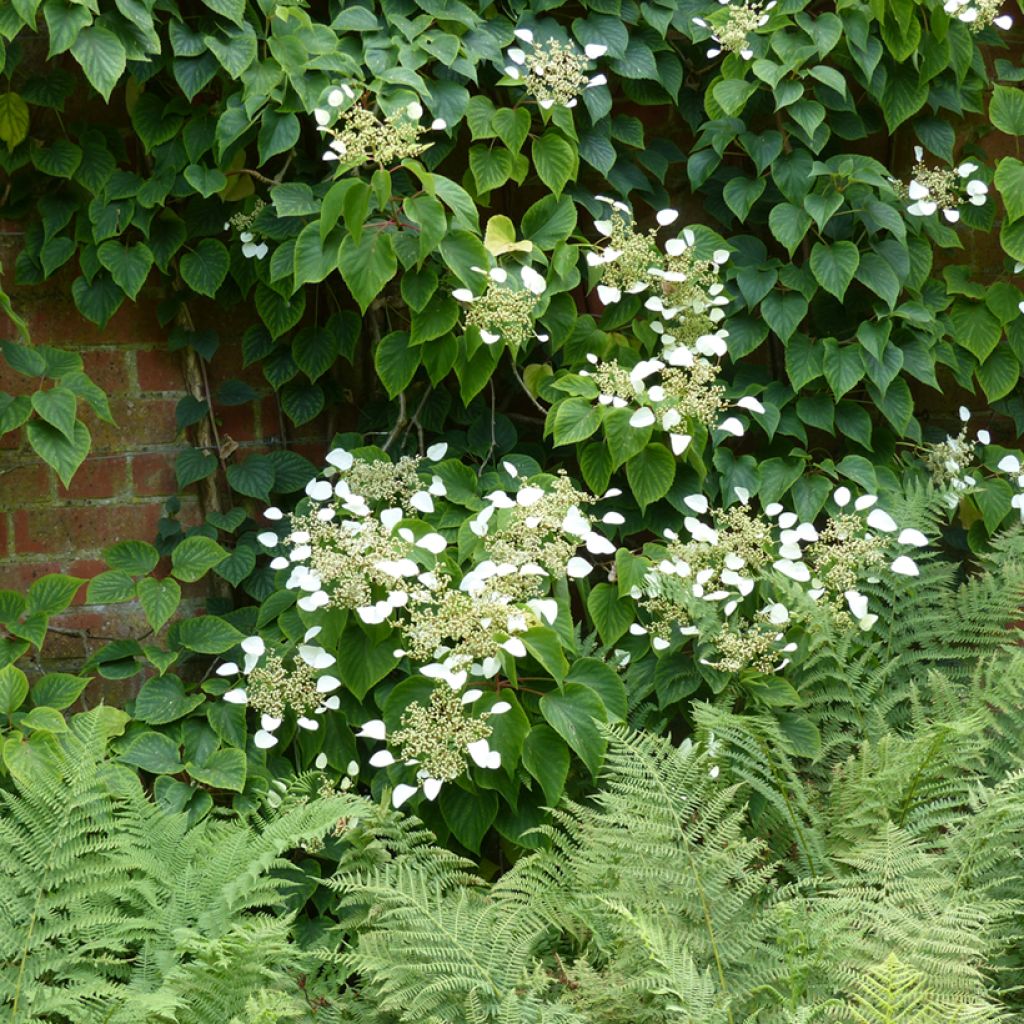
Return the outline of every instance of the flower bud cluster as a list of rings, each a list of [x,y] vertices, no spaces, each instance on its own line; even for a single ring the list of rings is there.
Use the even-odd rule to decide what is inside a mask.
[[[896,575],[917,576],[920,569],[904,550],[927,545],[926,536],[914,528],[900,529],[891,516],[877,505],[877,496],[868,494],[855,499],[847,487],[839,487],[831,498],[837,510],[820,529],[774,502],[757,514],[744,503],[725,509],[712,509],[705,495],[691,494],[683,502],[694,514],[684,517],[685,536],[666,529],[664,544],[649,546],[652,566],[636,595],[646,620],[630,627],[635,635],[650,634],[654,650],[664,650],[692,638],[701,664],[730,674],[748,670],[764,674],[783,670],[799,646],[796,626],[805,625],[814,607],[825,607],[837,622],[856,623],[862,629],[870,629],[878,618],[868,608],[868,598],[858,589],[861,579],[874,579],[883,567]]]
[[[242,243],[242,253],[245,258],[264,259],[269,250],[267,242],[257,242],[255,234],[252,230],[252,226],[259,214],[267,204],[261,199],[256,199],[250,213],[238,212],[231,216],[224,226],[225,231],[233,229],[239,233],[239,238]]]
[[[419,101],[412,101],[396,112],[380,116],[358,101],[350,85],[341,85],[328,94],[326,107],[315,109],[314,115],[319,131],[332,138],[323,154],[323,160],[350,167],[370,163],[389,168],[405,159],[418,156],[430,148],[431,143],[424,141],[422,137],[431,131],[443,130],[448,126],[443,119],[435,119],[430,126],[420,125],[424,111]]]
[[[606,84],[606,76],[589,74],[592,63],[607,52],[607,46],[600,43],[589,43],[581,50],[572,42],[561,42],[555,39],[536,40],[531,29],[515,29],[515,35],[522,45],[509,48],[506,55],[508,62],[504,72],[508,77],[522,82],[544,111],[559,106],[572,109],[586,89]]]
[[[930,167],[923,162],[923,148],[915,147],[916,164],[908,185],[893,179],[897,191],[902,197],[911,201],[906,211],[913,216],[928,217],[940,209],[944,219],[953,224],[960,220],[960,208],[966,204],[981,206],[987,201],[988,185],[979,178],[970,177],[978,170],[978,165],[970,162],[964,162],[954,169],[947,169]]]
[[[693,23],[710,31],[714,45],[706,51],[709,58],[715,58],[723,52],[738,54],[743,60],[751,60],[754,55],[749,38],[769,22],[769,12],[777,5],[777,0],[745,0],[740,4],[732,4],[730,0],[719,0],[719,4],[727,10],[721,13],[716,12],[708,18],[694,17]]]
[[[960,21],[967,24],[972,32],[977,33],[992,25],[1004,30],[1009,30],[1014,22],[1010,15],[1000,13],[1004,4],[1004,0],[947,0],[942,6],[945,12],[956,17]]]
[[[468,306],[465,325],[477,327],[484,343],[490,346],[502,340],[511,348],[517,348],[534,337],[545,342],[548,336],[534,332],[537,305],[547,286],[545,278],[530,266],[524,266],[510,272],[503,267],[495,266],[488,270],[478,267],[470,268],[485,278],[485,289],[480,295],[465,287],[456,288],[452,293],[454,298]]]

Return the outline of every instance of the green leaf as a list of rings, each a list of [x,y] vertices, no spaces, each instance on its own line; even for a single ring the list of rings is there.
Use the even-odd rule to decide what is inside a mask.
[[[338,236],[330,236],[325,240],[321,238],[318,222],[314,221],[306,225],[295,240],[293,256],[293,273],[295,286],[323,281],[338,266]]]
[[[198,242],[193,250],[184,254],[179,262],[182,279],[195,292],[213,299],[224,281],[230,266],[230,258],[226,248],[221,242],[211,238],[205,238]]]
[[[620,597],[616,587],[608,583],[599,583],[592,588],[587,599],[587,608],[603,644],[612,645],[625,634],[630,625],[635,621],[636,613],[635,602],[630,598]]]
[[[808,312],[808,303],[804,296],[796,292],[772,292],[765,297],[760,306],[761,313],[766,323],[784,344],[788,342]]]
[[[118,241],[108,240],[98,247],[97,254],[99,262],[110,272],[114,282],[134,301],[147,278],[154,262],[152,253],[147,246],[141,243],[127,247]]]
[[[364,314],[374,299],[397,272],[397,261],[390,234],[382,230],[369,228],[363,232],[361,240],[357,243],[348,235],[342,244],[339,257],[339,268],[346,284]]]
[[[300,121],[294,113],[282,113],[269,108],[264,110],[261,120],[261,125],[257,140],[261,163],[266,163],[271,157],[291,150],[298,141],[300,134]]]
[[[409,333],[402,331],[396,331],[389,334],[380,341],[374,353],[374,363],[379,377],[390,397],[394,398],[409,385],[421,361],[422,349],[410,345]]]
[[[121,603],[136,599],[136,583],[130,574],[123,570],[111,570],[101,573],[91,579],[88,584],[86,600],[88,604],[98,605]]]
[[[773,236],[785,245],[791,257],[799,246],[812,222],[811,218],[806,211],[791,203],[780,203],[772,208],[769,214],[769,227]]]
[[[217,565],[214,570],[216,574],[226,580],[234,586],[237,586],[252,573],[256,564],[256,549],[250,544],[238,544],[227,559]],[[310,474],[306,474],[305,479],[309,479]]]
[[[577,219],[576,206],[568,195],[557,198],[549,195],[543,197],[527,209],[522,219],[521,230],[522,235],[540,249],[547,251],[552,249],[557,243],[566,240],[576,227]]]
[[[856,244],[844,240],[829,244],[819,241],[812,248],[810,259],[810,267],[815,278],[822,287],[841,301],[858,268],[860,261],[860,254]]]
[[[56,672],[45,674],[34,683],[31,690],[31,700],[36,707],[47,707],[63,710],[74,704],[90,680],[89,677],[78,676],[66,673]]]
[[[1002,327],[998,320],[984,304],[957,299],[948,313],[953,327],[952,336],[957,343],[975,355],[979,362],[984,362],[996,347],[1002,335]]]
[[[855,278],[884,300],[891,310],[895,307],[902,289],[902,285],[899,278],[888,261],[875,252],[867,252],[860,255],[860,261]]]
[[[994,180],[1002,198],[1006,209],[1007,216],[1012,222],[1024,216],[1024,162],[1014,157],[1004,157],[1000,161],[996,171]]]
[[[825,377],[836,399],[840,398],[861,380],[864,374],[864,358],[861,346],[854,344],[841,345],[834,339],[825,339],[823,367]]]
[[[85,579],[57,573],[51,573],[38,578],[28,588],[26,608],[29,614],[36,613],[52,616],[64,611],[71,603]]]
[[[211,615],[205,615],[181,621],[177,628],[177,639],[179,644],[189,650],[204,654],[221,654],[238,644],[243,638],[242,633],[232,625],[219,617]]]
[[[220,544],[208,537],[197,535],[184,540],[174,548],[171,556],[173,576],[184,582],[196,582],[207,572],[226,558],[228,554]]]
[[[556,682],[561,683],[569,669],[558,635],[554,630],[547,627],[537,626],[519,635],[531,656],[541,665]]]
[[[293,338],[291,353],[296,364],[311,381],[315,381],[330,369],[339,355],[340,347],[338,334],[334,331],[319,327],[306,327]]]
[[[208,198],[225,189],[228,183],[227,177],[218,168],[211,168],[198,164],[190,164],[183,172],[186,181],[204,198]]]
[[[162,733],[147,731],[138,736],[118,759],[123,763],[132,765],[152,774],[174,774],[183,770],[184,766],[180,760],[179,747],[168,735]]]
[[[602,419],[600,411],[592,402],[580,397],[571,397],[558,403],[552,410],[552,431],[555,444],[560,445],[577,443],[590,437],[599,429]]]
[[[138,598],[151,628],[157,633],[174,613],[180,604],[181,592],[178,583],[172,578],[159,579],[148,576],[138,581]]]
[[[125,72],[127,59],[124,45],[114,33],[99,25],[94,24],[82,29],[71,48],[71,53],[78,62],[90,83],[108,102],[113,89]]]
[[[504,184],[513,174],[515,163],[515,156],[505,148],[494,148],[486,146],[472,146],[469,152],[470,165],[478,192],[487,192]]]
[[[44,461],[56,471],[65,487],[69,486],[72,478],[88,453],[91,443],[91,436],[85,425],[80,421],[75,421],[73,435],[71,439],[51,425],[39,420],[31,420],[26,427],[26,431],[30,445]]]
[[[742,111],[750,97],[757,91],[757,83],[742,79],[724,79],[715,84],[711,91],[714,99],[728,117],[734,117]]]
[[[611,721],[625,721],[627,710],[627,699],[625,686],[619,674],[609,665],[596,658],[586,657],[575,661],[566,680],[567,684],[578,683],[590,687],[600,698]]]
[[[180,679],[174,675],[166,675],[148,679],[142,686],[135,700],[133,717],[149,725],[163,725],[182,718],[204,702],[206,698],[201,693],[188,696]]]
[[[752,180],[738,175],[730,179],[726,184],[723,190],[723,198],[729,208],[741,222],[745,220],[754,204],[764,191],[767,184],[767,179],[760,177]]]
[[[8,91],[0,95],[0,140],[6,144],[8,150],[12,150],[27,137],[30,119],[29,108],[22,98],[16,93]]]
[[[65,436],[69,442],[73,442],[76,422],[77,399],[74,393],[67,388],[59,386],[48,390],[34,392],[31,397],[31,404],[38,416]]]
[[[1004,133],[1012,135],[1024,135],[1024,89],[996,84],[994,88],[989,108],[989,118],[993,126]]]
[[[0,668],[0,714],[10,715],[20,707],[29,693],[29,688],[27,678],[24,672],[12,663]]]
[[[626,473],[631,492],[642,510],[666,495],[675,479],[676,459],[664,445],[651,443],[626,463]]]
[[[323,390],[319,384],[293,380],[284,386],[280,393],[281,408],[295,425],[302,425],[314,419],[325,408],[325,398]]]
[[[783,497],[800,477],[803,471],[803,462],[795,458],[788,458],[775,457],[763,461],[760,465],[762,482],[759,492],[759,499],[765,504],[777,502]]]
[[[21,728],[34,731],[39,730],[55,733],[69,733],[69,727],[65,718],[57,709],[45,707],[38,707],[32,709],[20,722]]]
[[[112,569],[121,569],[133,575],[143,575],[152,571],[156,566],[159,560],[159,555],[155,547],[148,543],[140,541],[123,541],[105,549],[103,555],[106,562]]]
[[[568,181],[576,175],[578,170],[578,155],[572,144],[554,129],[548,129],[545,133],[534,140],[532,147],[532,156],[534,165],[540,180],[558,197]]]
[[[206,478],[215,471],[217,464],[217,457],[211,452],[206,452],[199,449],[191,448],[182,451],[178,454],[175,464],[175,471],[179,489],[184,489],[193,483]]]
[[[82,158],[82,149],[68,140],[58,138],[45,148],[32,149],[31,154],[33,165],[41,172],[50,176],[71,179],[80,165]]]
[[[548,806],[556,807],[563,793],[570,765],[570,751],[564,740],[548,725],[542,722],[533,725],[523,744],[522,761],[524,768],[539,782]]]
[[[213,788],[227,790],[241,793],[245,786],[247,765],[245,752],[234,748],[223,748],[217,750],[201,764],[196,764],[190,761],[186,763],[185,769],[192,779]]]
[[[1021,365],[1016,355],[1005,345],[996,348],[976,371],[977,378],[990,402],[994,402],[1006,396],[1019,386],[1021,379]]]
[[[928,97],[928,83],[922,80],[921,72],[909,61],[890,68],[881,103],[883,115],[890,133],[922,108]]]
[[[227,468],[227,479],[231,488],[241,494],[267,501],[275,481],[275,467],[268,457],[260,455],[251,455],[242,462],[231,465]]]
[[[357,699],[362,700],[372,687],[391,672],[399,662],[394,655],[395,643],[386,639],[383,643],[374,643],[359,627],[351,627],[345,631],[337,652],[337,674],[347,688]]]
[[[498,799],[494,792],[487,790],[469,793],[457,785],[447,785],[442,788],[439,800],[440,809],[445,822],[451,830],[456,839],[469,850],[479,854],[481,841],[497,815]]]
[[[566,683],[562,690],[549,692],[540,699],[539,705],[542,716],[578,755],[592,775],[596,775],[605,752],[606,744],[600,725],[606,721],[606,712],[602,700],[592,689],[579,683]]]

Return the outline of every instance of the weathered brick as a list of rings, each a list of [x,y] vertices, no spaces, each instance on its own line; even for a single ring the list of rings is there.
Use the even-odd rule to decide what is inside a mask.
[[[132,456],[132,491],[137,496],[167,496],[175,493],[177,489],[177,482],[174,468],[177,451],[139,454]]]
[[[222,435],[227,435],[237,442],[250,441],[258,439],[256,416],[256,410],[254,404],[247,404],[238,406],[218,407],[216,411],[218,420],[218,429]]]
[[[135,354],[139,388],[145,392],[185,392],[185,387],[181,363],[179,354],[168,350],[165,344],[149,349],[140,349]]]
[[[53,493],[52,471],[33,453],[25,456],[0,456],[0,509],[15,509],[30,505],[51,502]]]
[[[121,349],[98,349],[81,352],[85,371],[92,380],[109,395],[123,394],[134,390],[130,372],[132,353]]]
[[[57,490],[59,499],[93,499],[118,497],[124,495],[128,489],[128,475],[127,458],[123,456],[111,457],[100,456],[95,458],[87,458],[80,467],[67,488],[58,481]]]
[[[117,541],[131,539],[149,540],[154,536],[162,507],[160,503],[120,505],[116,504],[69,506],[51,508],[42,514],[25,509],[19,509],[13,514],[14,526],[14,551],[18,554],[46,554],[53,555],[97,551]]]
[[[20,562],[8,561],[0,565],[0,589],[6,589],[24,592],[34,580],[48,574],[63,571],[60,562],[47,561],[24,561]]]
[[[93,453],[137,450],[142,447],[167,444],[174,441],[176,432],[175,413],[176,400],[168,398],[116,398],[110,402],[115,425],[98,421],[91,413],[81,416],[93,434]]]
[[[32,336],[60,346],[77,347],[101,345],[134,344],[152,342],[165,336],[156,315],[156,302],[150,298],[141,297],[136,303],[125,302],[111,320],[102,329],[84,319],[69,298],[58,298],[43,302],[37,300],[27,312],[27,318]]]

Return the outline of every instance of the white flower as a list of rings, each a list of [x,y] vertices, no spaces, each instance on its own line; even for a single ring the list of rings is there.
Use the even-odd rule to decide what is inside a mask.
[[[436,462],[442,460],[445,456],[449,447],[447,442],[438,442],[427,448],[426,457],[431,461]]]
[[[792,560],[783,558],[773,563],[775,569],[789,578],[797,582],[810,582],[810,571],[806,564],[802,562],[793,562]]]
[[[708,512],[709,506],[708,498],[702,494],[694,494],[683,497],[683,503],[693,511],[699,514],[704,514]]]
[[[902,575],[911,576],[919,576],[919,570],[915,562],[907,556],[900,556],[893,561],[890,567],[892,572]]]
[[[268,749],[274,746],[278,743],[277,737],[267,730],[261,729],[254,734],[254,743],[257,748],[262,749]]]
[[[316,122],[319,126],[325,126],[329,124],[332,119],[332,115],[329,111],[319,108],[318,108],[313,111]]]
[[[514,657],[524,657],[527,653],[525,645],[522,640],[517,637],[512,637],[499,644],[501,648]]]
[[[867,524],[872,528],[884,532],[893,532],[898,528],[896,523],[888,513],[878,507],[871,511],[867,518]]]
[[[356,733],[357,737],[361,737],[379,740],[385,740],[387,731],[385,723],[380,719],[368,721],[363,725],[358,733]]]
[[[741,421],[735,417],[727,417],[717,428],[726,433],[732,434],[734,436],[743,436],[745,430]]]
[[[265,531],[257,535],[257,539],[260,544],[266,547],[271,548],[276,547],[279,542],[278,534],[269,531]]]
[[[299,656],[306,664],[315,669],[323,669],[328,668],[335,664],[336,658],[321,647],[303,644],[298,645],[298,652]]]
[[[764,406],[759,400],[752,396],[746,396],[739,399],[736,404],[740,407],[755,413],[763,414],[765,410]]]
[[[678,210],[667,208],[656,213],[656,220],[659,225],[664,226],[669,226],[677,220],[679,215]]]

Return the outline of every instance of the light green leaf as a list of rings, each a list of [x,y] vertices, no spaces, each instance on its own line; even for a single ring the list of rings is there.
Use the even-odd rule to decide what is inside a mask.
[[[210,787],[241,793],[245,786],[247,763],[244,751],[233,748],[223,748],[217,750],[201,764],[196,764],[190,761],[186,763],[185,770],[195,780]]]
[[[769,227],[773,235],[785,245],[791,257],[799,246],[812,222],[811,218],[807,212],[794,204],[788,203],[780,203],[772,208],[769,214]]]
[[[549,128],[545,133],[534,140],[532,147],[533,162],[539,178],[557,197],[568,182],[578,172],[578,155],[572,144],[558,132]]]
[[[828,244],[822,241],[816,242],[811,252],[810,265],[814,277],[823,288],[841,301],[858,268],[860,261],[860,254],[856,244],[843,240]]]
[[[97,254],[99,261],[111,274],[114,281],[131,299],[135,300],[149,273],[154,261],[152,251],[143,243],[128,246],[114,240],[108,240],[98,247]]]
[[[6,144],[8,150],[12,150],[27,137],[30,119],[28,106],[20,96],[16,93],[8,91],[0,95],[0,140]]]
[[[38,416],[63,434],[69,442],[73,442],[76,422],[77,399],[74,393],[67,388],[58,386],[48,390],[34,392],[31,397],[31,404]]]
[[[82,29],[71,48],[71,53],[78,62],[90,83],[108,101],[114,87],[122,77],[126,68],[126,50],[120,39],[111,31],[99,25],[94,24]]]
[[[579,683],[567,683],[561,691],[553,691],[544,695],[539,702],[541,714],[551,726],[579,756],[593,776],[597,774],[604,755],[606,744],[600,725],[606,721],[606,710],[601,698],[590,688]]]
[[[989,108],[989,118],[994,127],[1007,134],[1014,135],[1024,135],[1024,89],[996,84],[994,88]]]
[[[171,556],[173,576],[184,582],[196,582],[208,571],[225,559],[229,555],[220,544],[208,537],[197,535],[185,539],[174,548]]]
[[[31,420],[26,427],[29,443],[41,458],[56,471],[65,487],[69,486],[71,480],[88,453],[91,445],[91,435],[82,421],[75,422],[73,435],[70,439],[54,427],[40,420]]]
[[[396,331],[381,339],[374,353],[374,363],[381,381],[392,398],[405,389],[410,383],[421,360],[422,349],[411,346],[408,332]]]
[[[24,672],[12,663],[0,668],[0,714],[9,715],[18,709],[28,695],[29,689],[27,678]]]
[[[363,233],[359,243],[355,242],[351,236],[347,236],[342,244],[339,257],[339,266],[343,279],[364,314],[374,299],[397,272],[397,261],[390,234],[383,230],[368,227]]]
[[[188,696],[180,679],[174,675],[166,675],[148,679],[142,686],[135,700],[134,711],[134,718],[150,725],[164,725],[181,718],[203,703],[206,697],[201,693]]]
[[[177,582],[172,578],[158,579],[148,576],[138,581],[138,596],[149,625],[157,633],[174,613],[180,604],[181,591]]]
[[[557,732],[544,722],[539,722],[532,727],[523,744],[522,757],[523,767],[540,783],[547,805],[553,807],[557,805],[563,792],[570,765],[570,753],[567,745]]]
[[[177,637],[179,644],[189,650],[204,654],[221,654],[238,644],[243,638],[242,633],[228,622],[214,615],[202,615],[179,623],[177,627]]]
[[[651,443],[626,463],[627,478],[632,494],[642,509],[666,495],[675,479],[676,459],[664,445]]]
[[[1008,219],[1013,222],[1024,216],[1024,162],[1014,157],[1004,157],[1000,161],[995,174],[995,183],[1003,200]]]

